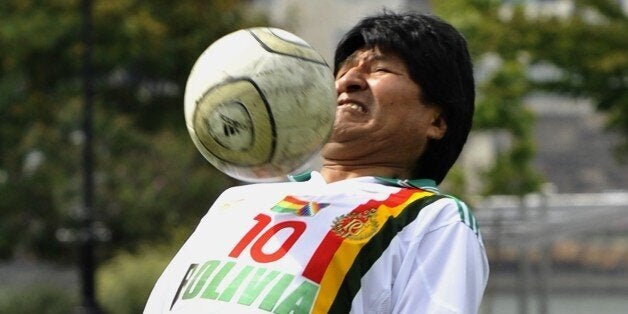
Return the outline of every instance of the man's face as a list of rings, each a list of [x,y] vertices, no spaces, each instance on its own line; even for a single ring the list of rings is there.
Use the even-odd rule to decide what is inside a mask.
[[[346,164],[379,166],[403,169],[404,174],[412,169],[415,162],[424,151],[428,138],[441,139],[446,129],[446,124],[440,116],[440,109],[436,106],[424,104],[420,99],[421,88],[410,78],[406,65],[397,54],[374,49],[359,49],[340,65],[336,77],[336,87],[338,95],[338,104],[334,129],[330,140],[323,150],[323,155],[327,161],[342,161]]]

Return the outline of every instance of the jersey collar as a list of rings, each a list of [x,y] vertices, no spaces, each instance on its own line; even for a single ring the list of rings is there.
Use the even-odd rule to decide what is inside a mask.
[[[414,179],[412,180],[404,179],[388,178],[382,177],[374,177],[379,181],[386,184],[401,187],[412,188],[416,188],[430,191],[435,192],[439,192],[435,181],[430,179]]]
[[[378,181],[383,184],[395,186],[400,187],[412,188],[416,188],[431,191],[437,193],[439,192],[435,181],[430,179],[416,179],[412,180],[381,177],[373,177]],[[310,180],[313,172],[307,172],[305,173],[297,174],[288,176],[289,180],[295,182],[304,182]]]

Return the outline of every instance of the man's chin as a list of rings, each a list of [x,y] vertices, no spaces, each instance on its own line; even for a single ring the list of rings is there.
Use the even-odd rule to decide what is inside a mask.
[[[321,151],[321,155],[324,159],[333,160],[343,160],[350,159],[354,158],[356,151],[356,144],[349,140],[341,141],[330,139],[323,147]]]

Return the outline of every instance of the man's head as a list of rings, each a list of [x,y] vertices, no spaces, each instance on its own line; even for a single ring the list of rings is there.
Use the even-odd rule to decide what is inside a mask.
[[[348,32],[338,45],[334,60],[334,69],[337,79],[337,89],[341,78],[338,72],[348,60],[355,57],[356,52],[369,50],[380,51],[387,55],[395,55],[403,62],[411,80],[419,86],[419,103],[439,108],[441,123],[444,123],[443,136],[427,136],[427,142],[412,170],[412,178],[430,178],[440,183],[458,157],[466,140],[471,127],[475,96],[472,66],[465,39],[454,27],[433,16],[410,13],[399,14],[386,12],[380,15],[366,18],[361,21]],[[399,136],[412,137],[412,134],[399,134]]]

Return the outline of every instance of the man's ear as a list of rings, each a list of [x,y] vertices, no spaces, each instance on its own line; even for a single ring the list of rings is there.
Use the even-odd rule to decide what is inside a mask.
[[[427,138],[434,140],[439,140],[443,138],[446,133],[447,129],[447,123],[443,115],[440,110],[434,114],[434,117],[427,131]]]

